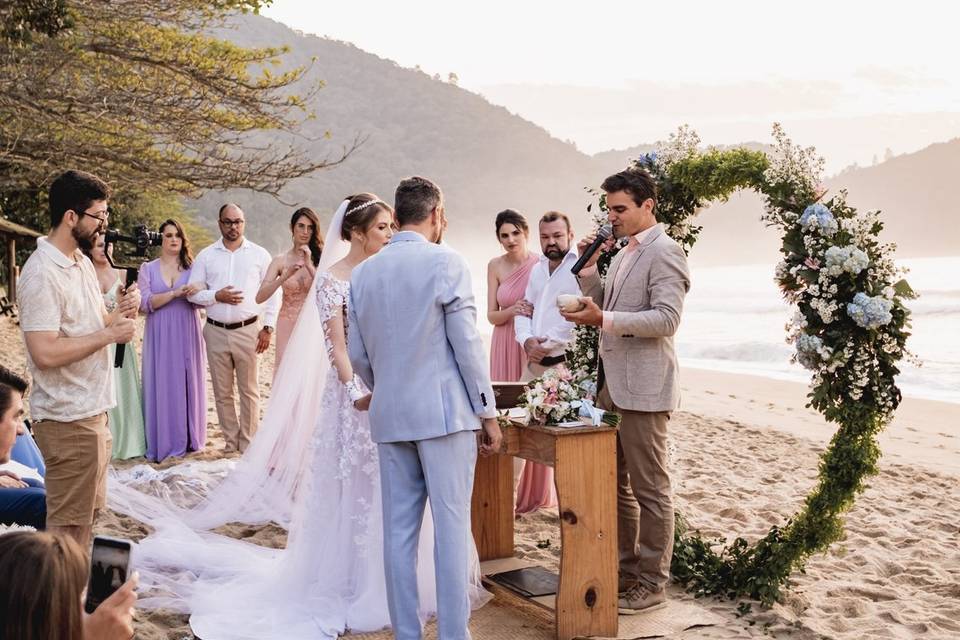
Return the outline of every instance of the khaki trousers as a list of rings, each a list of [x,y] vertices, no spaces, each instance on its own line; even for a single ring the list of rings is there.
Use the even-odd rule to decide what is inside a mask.
[[[520,382],[529,382],[543,375],[550,367],[545,367],[537,363],[531,361],[527,361],[521,376]]]
[[[46,467],[45,485],[46,489],[47,523],[48,527],[75,527],[90,528],[94,524],[97,512],[106,506],[107,472],[111,458],[112,436],[108,426],[108,413],[102,413],[94,416],[70,422],[43,420],[35,422],[33,426],[35,440],[43,456]]]
[[[226,443],[225,452],[245,451],[257,430],[260,417],[260,406],[258,356],[256,351],[259,323],[253,323],[245,327],[229,330],[205,322],[203,331],[219,423]],[[234,392],[235,387],[239,396],[240,412],[238,417]]]
[[[638,582],[649,589],[656,591],[663,589],[668,581],[673,549],[675,524],[671,485],[667,462],[667,427],[670,417],[670,412],[640,412],[616,408],[605,385],[599,392],[597,401],[600,408],[616,411],[622,415],[617,441],[618,513],[618,542],[620,562],[620,584],[622,588]]]

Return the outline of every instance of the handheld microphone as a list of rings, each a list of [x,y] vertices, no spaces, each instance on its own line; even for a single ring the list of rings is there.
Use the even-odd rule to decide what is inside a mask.
[[[595,240],[589,245],[571,268],[571,272],[576,276],[583,269],[587,262],[597,251],[600,247],[612,234],[612,226],[609,224],[604,224],[597,232]]]

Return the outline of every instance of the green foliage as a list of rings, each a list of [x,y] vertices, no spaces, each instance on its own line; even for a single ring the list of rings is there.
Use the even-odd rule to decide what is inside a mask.
[[[21,0],[0,2],[0,42],[13,47],[22,47],[33,42],[36,37],[53,36],[65,29],[72,27],[73,23],[67,9],[65,0]]]
[[[201,248],[211,243],[214,239],[210,231],[196,222],[184,206],[180,198],[169,194],[156,194],[146,193],[130,199],[111,202],[110,227],[119,229],[122,233],[129,234],[137,224],[146,224],[149,230],[157,231],[161,223],[168,219],[175,219],[183,224],[185,233],[191,244],[195,256]],[[128,247],[117,247],[116,251],[122,251]]]
[[[755,189],[766,197],[765,222],[781,229],[783,262],[777,267],[777,281],[786,299],[798,308],[788,336],[797,343],[797,361],[813,371],[808,403],[839,427],[820,460],[818,480],[798,513],[753,544],[739,536],[730,542],[704,539],[678,512],[671,570],[674,578],[698,596],[752,597],[767,605],[779,600],[794,571],[801,570],[809,555],[822,551],[843,536],[843,513],[852,506],[867,477],[876,473],[880,450],[875,438],[892,417],[901,397],[895,382],[899,361],[910,354],[906,351],[910,313],[904,302],[916,295],[892,263],[893,246],[880,243],[877,237],[882,228],[878,212],[859,213],[847,204],[844,191],[822,203],[831,221],[826,230],[802,223],[804,212],[821,201],[824,191],[818,182],[822,161],[812,148],[798,148],[774,125],[775,150],[770,156],[743,149],[700,151],[698,136],[684,127],[659,149],[638,159],[635,164],[648,170],[661,185],[656,214],[671,236],[688,251],[700,230],[690,222],[703,206],[743,188]],[[846,308],[858,293],[882,299],[890,306],[889,320],[864,328]],[[584,354],[595,347],[596,335],[578,331],[578,341],[569,354],[588,367]],[[860,251],[862,266],[854,260],[840,264],[838,253]]]
[[[258,12],[263,0],[158,0],[150,3],[136,0],[32,0],[4,5],[0,15],[5,18],[0,47],[0,201],[18,205],[4,207],[5,215],[26,225],[43,217],[42,208],[23,208],[27,202],[39,203],[50,180],[67,168],[80,168],[99,175],[114,187],[117,201],[133,201],[147,193],[197,194],[206,189],[246,188],[275,195],[288,181],[341,161],[351,149],[329,159],[291,144],[262,144],[257,132],[270,131],[292,138],[304,120],[312,116],[303,109],[304,101],[320,89],[322,82],[305,82],[306,67],[283,67],[284,48],[244,48],[208,35],[234,12]]]

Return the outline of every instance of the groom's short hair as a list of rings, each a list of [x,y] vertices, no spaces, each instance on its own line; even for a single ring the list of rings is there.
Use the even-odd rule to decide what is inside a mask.
[[[396,190],[394,207],[397,224],[401,226],[412,224],[418,224],[426,220],[430,215],[442,202],[442,193],[439,187],[428,179],[418,176],[414,176],[401,181]]]
[[[647,199],[657,200],[657,186],[655,180],[645,169],[638,167],[630,167],[605,179],[600,187],[607,193],[622,191],[629,193],[638,207]]]

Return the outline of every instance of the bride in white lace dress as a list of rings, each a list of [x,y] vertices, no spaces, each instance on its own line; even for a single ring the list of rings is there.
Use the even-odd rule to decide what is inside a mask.
[[[317,353],[320,335],[306,333],[308,320],[302,317],[294,331],[276,383],[322,381],[322,392],[316,387],[292,395],[275,392],[260,431],[240,464],[200,504],[186,511],[176,505],[204,489],[190,490],[183,477],[192,477],[189,466],[178,473],[129,475],[112,484],[111,507],[150,523],[157,531],[139,545],[135,557],[144,583],[153,588],[146,605],[171,607],[190,612],[193,632],[206,640],[235,640],[271,637],[296,639],[335,638],[346,630],[373,631],[389,626],[383,559],[381,499],[377,447],[371,440],[366,411],[371,396],[352,370],[346,350],[346,321],[350,271],[365,258],[381,249],[393,234],[392,209],[372,194],[359,194],[344,202],[333,219],[322,261],[312,289],[326,357]],[[286,550],[273,551],[207,532],[207,528],[232,520],[255,522],[270,519],[282,522],[288,514],[290,523]],[[431,515],[426,513],[421,534],[418,572],[423,620],[436,613]],[[273,423],[286,417],[300,420],[313,411],[315,420],[310,430],[289,426],[287,439]],[[479,565],[473,554],[471,602],[477,607],[489,597],[479,584]],[[329,365],[312,368],[307,361],[322,358]],[[165,505],[159,506],[144,492],[161,496]],[[279,499],[282,509],[272,509],[271,493]],[[292,405],[279,410],[273,406],[279,399]],[[249,506],[247,513],[238,513],[238,503]]]

